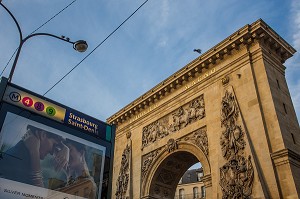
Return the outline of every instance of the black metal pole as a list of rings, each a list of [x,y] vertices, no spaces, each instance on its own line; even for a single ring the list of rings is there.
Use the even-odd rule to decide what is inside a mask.
[[[2,0],[0,2],[0,4],[7,12],[11,17],[15,23],[17,27],[19,34],[19,45],[17,55],[21,52],[19,52],[20,50],[20,46],[22,42],[23,38],[22,32],[20,27],[16,19],[13,14],[9,11],[9,9],[5,7],[2,3]],[[18,61],[16,59],[15,58],[14,62]],[[10,78],[8,80],[10,83]]]
[[[12,13],[1,3],[2,0],[0,0],[0,4],[3,8],[7,11],[14,21],[18,29],[20,39],[20,43],[21,42],[23,38],[21,29],[16,19]]]
[[[75,43],[75,46],[78,42],[81,43],[85,44],[87,48],[87,44],[85,41],[81,40],[74,42],[70,41],[69,38],[61,37],[59,37],[55,35],[47,33],[37,33],[31,34],[26,37],[23,40],[23,37],[21,29],[16,19],[12,13],[1,3],[2,0],[0,0],[0,4],[3,8],[7,11],[14,21],[17,27],[19,34],[19,39],[20,39],[18,48],[13,64],[9,75],[8,82],[11,82],[15,69],[23,44],[29,39],[35,36],[49,36],[66,42],[70,43],[74,45]],[[78,49],[73,48],[76,50]],[[83,52],[82,50],[81,52]]]

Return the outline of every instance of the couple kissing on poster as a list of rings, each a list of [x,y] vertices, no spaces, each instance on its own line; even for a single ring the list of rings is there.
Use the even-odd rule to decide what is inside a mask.
[[[66,187],[70,187],[81,179],[88,179],[90,186],[89,193],[83,193],[82,197],[93,199],[96,197],[96,185],[93,178],[90,174],[86,161],[86,149],[85,145],[70,139],[66,139],[61,136],[31,125],[27,125],[26,132],[18,143],[5,152],[1,161],[0,168],[1,177],[12,180],[40,187],[45,187],[45,180],[43,175],[41,162],[48,156],[51,157],[52,161],[51,169],[57,172],[63,171],[66,176],[66,182],[59,186],[59,191],[64,192],[68,192]]]

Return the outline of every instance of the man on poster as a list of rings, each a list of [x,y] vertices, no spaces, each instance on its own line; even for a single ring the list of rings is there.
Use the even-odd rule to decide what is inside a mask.
[[[60,136],[42,129],[29,125],[28,124],[26,132],[20,141],[13,147],[8,150],[2,154],[3,159],[0,159],[0,177],[40,187],[44,187],[40,161],[44,159],[48,155],[55,155],[55,160],[56,164],[54,166],[56,170],[60,170],[68,164],[69,158],[69,148],[62,143],[64,139]]]

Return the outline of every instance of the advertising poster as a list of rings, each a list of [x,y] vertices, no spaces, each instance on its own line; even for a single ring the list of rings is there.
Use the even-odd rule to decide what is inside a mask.
[[[0,198],[11,199],[22,199],[26,198],[43,199],[100,199],[103,171],[105,156],[105,147],[88,141],[67,133],[18,115],[8,112],[6,115],[0,134]]]

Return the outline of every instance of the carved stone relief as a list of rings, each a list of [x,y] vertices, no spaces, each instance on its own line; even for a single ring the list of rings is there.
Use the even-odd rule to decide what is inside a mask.
[[[167,143],[167,146],[169,153],[174,151],[178,148],[177,141],[176,141],[173,139],[169,139]]]
[[[221,112],[221,127],[225,128],[222,133],[220,139],[220,143],[222,151],[222,155],[227,161],[220,169],[220,184],[223,194],[222,199],[234,198],[241,199],[246,199],[250,198],[252,191],[253,182],[254,174],[254,170],[251,161],[251,157],[249,154],[248,158],[245,158],[244,151],[246,143],[244,139],[244,134],[242,126],[237,124],[238,123],[239,111],[235,97],[234,93],[226,90],[223,99],[222,97]]]
[[[223,194],[222,198],[225,199],[233,198],[240,199],[248,199],[251,197],[252,189],[254,174],[254,170],[251,162],[251,158],[249,155],[247,160],[244,156],[238,156],[234,159],[230,160],[224,165],[220,169],[220,185],[222,189]]]
[[[149,153],[142,157],[142,170],[141,168],[142,174],[142,178],[144,177],[151,165],[154,161],[161,150],[163,148],[158,148],[160,149],[157,149]]]
[[[229,85],[228,84],[230,80],[229,76],[226,76],[222,78],[222,82],[223,86]]]
[[[189,141],[197,145],[203,152],[207,157],[209,153],[208,143],[207,132],[206,126],[195,131],[183,138],[185,141]]]
[[[208,155],[208,142],[206,130],[206,126],[195,131],[184,137],[180,138],[176,140],[172,138],[168,140],[167,144],[162,147],[155,150],[147,154],[142,157],[142,169],[141,167],[142,175],[143,180],[145,176],[152,164],[155,160],[160,152],[166,149],[169,153],[174,151],[178,149],[178,143],[181,141],[190,142],[198,146],[203,152],[207,157]],[[166,165],[168,167],[172,167],[171,170],[180,170],[180,164],[172,161],[168,161]]]
[[[142,149],[147,146],[151,143],[153,143],[159,139],[160,139],[168,135],[169,135],[169,129],[168,131],[169,122],[167,117],[166,117],[154,122],[149,125],[144,127],[143,129],[142,144]]]
[[[205,117],[205,109],[204,98],[202,94],[201,96],[195,99],[189,103],[179,108],[173,112],[143,128],[142,137],[142,145],[141,149],[142,149],[158,140],[163,138],[167,136],[171,133],[174,133],[185,127],[190,124]]]
[[[173,123],[170,126],[171,133],[179,130],[195,121],[203,118],[204,116],[205,118],[205,112],[204,99],[202,94],[200,97],[196,99],[189,103],[188,107],[184,109],[185,108],[181,107],[177,110],[172,113],[172,119]]]
[[[128,140],[128,142],[122,154],[121,165],[118,178],[116,184],[117,189],[115,195],[116,195],[116,199],[123,199],[127,198],[126,195],[128,187],[130,175],[131,154],[131,139],[130,141],[131,134],[129,131],[126,135]]]

